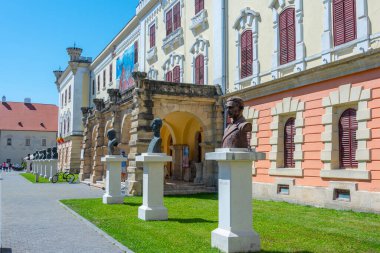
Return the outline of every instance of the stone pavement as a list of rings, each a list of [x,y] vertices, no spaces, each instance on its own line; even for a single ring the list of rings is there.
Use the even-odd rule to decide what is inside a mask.
[[[51,253],[55,252],[70,253],[85,253],[89,252],[94,253],[109,253],[126,252],[116,245],[102,234],[96,231],[78,218],[74,216],[57,201],[61,199],[82,198],[100,198],[103,194],[103,190],[82,184],[76,184],[70,185],[65,183],[59,184],[32,184],[21,176],[16,172],[3,174],[3,180],[0,179],[0,195],[1,199],[0,206],[0,243],[2,248],[1,253]]]

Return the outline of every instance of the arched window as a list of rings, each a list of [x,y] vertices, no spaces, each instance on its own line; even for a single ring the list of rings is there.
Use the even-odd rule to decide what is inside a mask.
[[[252,30],[248,30],[241,34],[241,77],[242,79],[248,77],[252,75],[253,52],[252,37]]]
[[[358,128],[358,124],[356,118],[356,110],[351,108],[344,111],[341,116],[339,123],[339,142],[340,164],[340,168],[358,168],[358,163],[355,159],[355,154],[357,147],[356,132]]]
[[[70,118],[68,118],[67,121],[67,131],[69,134],[70,130]]]
[[[333,15],[334,37],[334,45],[337,46],[356,39],[356,13],[355,0],[333,0]]]
[[[198,84],[204,84],[204,56],[201,54],[197,56],[195,60],[195,83]]]
[[[279,17],[280,49],[280,64],[285,64],[294,61],[296,58],[296,42],[295,19],[295,8],[288,8],[281,13]]]
[[[287,168],[293,168],[295,167],[294,158],[295,145],[294,141],[295,131],[295,118],[289,118],[286,123],[284,129],[284,167]]]
[[[178,83],[180,83],[180,68],[181,67],[178,66],[174,67],[173,72],[173,82]]]

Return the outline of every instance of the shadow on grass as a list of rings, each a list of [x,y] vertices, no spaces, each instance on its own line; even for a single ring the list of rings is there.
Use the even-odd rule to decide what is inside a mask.
[[[213,221],[200,218],[186,218],[188,219],[184,218],[169,218],[168,221],[172,221],[180,223],[218,223],[215,221]]]
[[[140,206],[143,204],[141,203],[135,203],[123,202],[123,205],[134,206]]]
[[[218,198],[218,197],[217,193],[198,193],[200,194],[183,195],[165,195],[165,198],[180,198],[195,199],[199,199],[216,200],[217,202]]]

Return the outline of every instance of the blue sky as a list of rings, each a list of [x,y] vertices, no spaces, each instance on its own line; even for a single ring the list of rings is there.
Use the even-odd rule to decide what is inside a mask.
[[[82,55],[95,58],[118,33],[134,15],[138,0],[0,0],[0,96],[6,95],[8,101],[18,101],[23,102],[25,97],[30,97],[32,102],[54,104],[58,103],[57,89],[54,83],[55,79],[52,71],[60,67],[63,71],[66,67],[69,59],[65,49],[74,44],[84,49]]]

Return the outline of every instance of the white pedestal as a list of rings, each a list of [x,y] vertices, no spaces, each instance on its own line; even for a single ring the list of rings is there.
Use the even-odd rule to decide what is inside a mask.
[[[164,163],[172,161],[172,157],[167,155],[163,153],[144,153],[140,156],[136,156],[136,161],[143,162],[144,171],[143,174],[143,205],[139,207],[138,212],[138,218],[146,221],[149,220],[168,220],[168,213],[167,208],[163,206],[164,178]]]
[[[103,197],[103,204],[120,204],[124,202],[124,197],[121,193],[121,162],[127,161],[127,157],[112,155],[108,155],[101,158],[101,161],[107,163],[106,180],[106,191]]]
[[[39,160],[39,174],[42,178],[44,175],[43,160]]]
[[[30,170],[31,160],[25,160],[26,164],[26,172],[28,173],[32,172]]]
[[[49,175],[48,175],[50,172],[49,168],[50,166],[48,160],[43,160],[42,165],[43,163],[43,170],[44,178],[49,178]]]
[[[217,160],[219,167],[219,178],[218,182],[219,192],[219,204],[218,202],[219,221],[218,228],[211,232],[211,246],[215,247],[224,252],[255,252],[260,251],[260,239],[258,234],[253,230],[252,225],[252,161],[264,159],[266,154],[246,150],[248,149],[232,149],[224,148],[218,149],[211,153],[206,153],[206,160]]]
[[[53,176],[57,173],[57,159],[50,159],[49,161],[50,167],[49,169],[50,173],[49,177],[49,181],[51,181]]]

